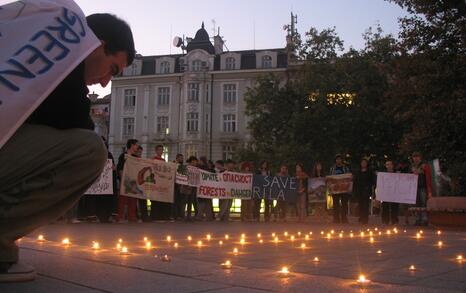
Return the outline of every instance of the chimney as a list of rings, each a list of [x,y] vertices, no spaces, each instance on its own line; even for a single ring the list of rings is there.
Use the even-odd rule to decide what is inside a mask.
[[[223,50],[224,42],[221,36],[220,35],[220,28],[219,26],[217,35],[214,36],[214,42],[215,54],[219,54],[223,53]]]
[[[95,102],[97,100],[98,96],[98,94],[97,94],[94,92],[90,94],[88,94],[88,98],[89,98],[91,102]]]

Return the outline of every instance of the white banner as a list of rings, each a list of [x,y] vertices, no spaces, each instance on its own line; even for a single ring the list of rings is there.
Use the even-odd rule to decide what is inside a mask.
[[[85,193],[85,194],[92,195],[113,195],[113,164],[111,159],[107,159],[107,161],[102,173],[101,174],[99,178],[93,184]]]
[[[120,188],[120,194],[126,196],[172,203],[174,200],[174,187],[177,165],[174,163],[169,163],[159,160],[142,159],[130,156],[127,156],[124,166],[122,176],[122,180]]]
[[[85,17],[80,8],[72,0],[23,0],[0,6],[0,145],[0,149],[27,118],[59,84],[62,80],[84,60],[93,50],[99,46],[100,42],[87,25]]]
[[[188,165],[188,166],[184,165],[182,166],[178,165],[178,168],[176,174],[176,183],[181,185],[185,185],[193,187],[197,187],[199,183],[199,168],[192,166]]]
[[[414,174],[396,173],[378,172],[377,175],[376,198],[380,201],[399,203],[415,204],[417,191],[418,175]]]
[[[212,198],[227,199],[231,198],[246,199],[251,199],[252,195],[253,174],[239,173],[234,172],[212,173],[199,169],[199,184],[197,190],[197,197],[202,198]]]

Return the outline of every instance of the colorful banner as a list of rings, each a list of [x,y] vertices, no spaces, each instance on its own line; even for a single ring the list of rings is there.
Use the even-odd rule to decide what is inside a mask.
[[[107,159],[107,161],[102,173],[101,174],[99,178],[93,184],[85,193],[87,195],[113,195],[113,163],[111,159]]]
[[[89,54],[101,44],[87,25],[85,17],[81,10],[73,1],[65,0],[23,0],[0,6],[0,42],[1,46],[0,55],[0,149],[27,118],[58,85],[61,81],[85,59]]]
[[[253,198],[262,198],[270,200],[284,200],[292,203],[296,202],[297,194],[298,183],[296,178],[290,177],[268,176],[258,175],[254,175],[253,180]]]
[[[377,200],[382,201],[400,203],[415,204],[416,202],[417,189],[418,179],[418,175],[414,174],[396,173],[378,172],[377,175],[376,196]]]
[[[127,156],[122,175],[122,180],[120,188],[120,194],[127,196],[164,202],[173,202],[176,167],[177,167],[175,163],[169,163],[159,160],[142,159],[130,156]]]
[[[326,193],[327,189],[326,182],[324,177],[319,177],[317,178],[309,178],[308,181],[308,202],[326,202]]]
[[[199,184],[197,188],[197,197],[202,198],[212,198],[227,199],[231,198],[242,199],[251,199],[252,189],[253,175],[251,174],[238,173],[234,172],[213,173],[198,169],[199,173]]]
[[[351,173],[346,173],[346,174],[326,176],[326,180],[327,184],[328,192],[333,195],[338,194],[347,193],[351,193],[352,191],[353,182],[352,175]]]
[[[197,187],[199,184],[199,168],[188,165],[178,165],[176,175],[176,184],[185,185],[193,187]]]

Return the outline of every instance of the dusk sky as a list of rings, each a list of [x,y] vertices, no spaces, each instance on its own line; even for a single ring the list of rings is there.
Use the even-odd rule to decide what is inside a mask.
[[[180,53],[180,49],[172,46],[172,37],[186,35],[192,38],[204,20],[206,29],[211,37],[213,33],[213,19],[220,28],[220,33],[226,41],[226,45],[229,50],[245,50],[250,49],[281,48],[285,46],[285,33],[283,26],[289,23],[291,10],[298,15],[297,29],[302,35],[311,27],[315,27],[320,30],[326,28],[335,26],[338,34],[344,40],[345,50],[352,46],[357,49],[363,48],[362,33],[370,26],[380,23],[385,32],[398,34],[398,18],[406,14],[399,6],[383,0],[327,0],[323,1],[313,0],[240,0],[233,1],[217,0],[184,1],[180,0],[161,1],[155,0],[136,0],[132,1],[114,0],[75,0],[86,15],[98,12],[107,12],[115,14],[128,22],[133,30],[136,48],[141,55],[175,54]],[[100,95],[108,94],[110,90],[110,85],[103,89],[99,86],[92,87],[90,91],[95,91]],[[0,4],[11,2],[0,0]]]

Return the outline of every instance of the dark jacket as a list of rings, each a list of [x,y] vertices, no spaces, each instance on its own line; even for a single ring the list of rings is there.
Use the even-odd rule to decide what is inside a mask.
[[[354,173],[353,174],[353,195],[354,195],[358,198],[369,198],[372,194],[372,189],[375,184],[376,180],[376,177],[374,173],[371,169],[367,169],[367,171],[365,172],[358,171]]]
[[[94,124],[90,117],[90,101],[87,97],[88,91],[84,77],[84,61],[76,67],[53,91],[39,106],[31,115],[26,122],[36,124],[41,124],[60,129],[80,128],[94,130]]]

